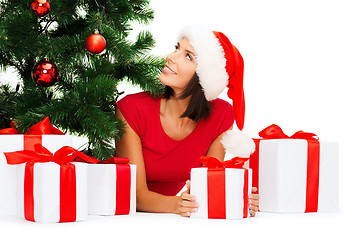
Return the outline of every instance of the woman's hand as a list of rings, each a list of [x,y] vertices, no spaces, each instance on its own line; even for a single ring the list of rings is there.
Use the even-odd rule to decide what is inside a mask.
[[[187,190],[182,193],[179,197],[178,202],[177,213],[181,215],[186,217],[190,217],[191,213],[196,212],[199,206],[199,205],[196,201],[196,200],[195,196],[191,195],[190,192],[190,182],[188,179],[186,183]],[[249,196],[249,206],[250,216],[253,217],[255,216],[259,209],[259,195],[257,194],[252,194],[250,195]],[[253,193],[257,191],[257,187],[253,187],[252,190]]]
[[[178,200],[177,213],[185,217],[190,217],[191,213],[196,212],[199,206],[199,205],[196,201],[196,200],[195,196],[191,195],[190,194],[190,181],[188,180],[187,179],[186,184],[187,190],[183,192],[182,193],[179,197]]]
[[[255,213],[258,212],[259,208],[259,195],[257,194],[252,194],[250,195],[249,196],[249,206],[250,216],[253,217],[257,214]],[[257,188],[256,187],[252,187],[252,193],[256,192],[257,190]]]

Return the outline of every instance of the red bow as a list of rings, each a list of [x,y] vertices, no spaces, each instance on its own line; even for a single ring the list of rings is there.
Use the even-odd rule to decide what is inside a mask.
[[[70,162],[74,161],[80,162],[97,163],[100,161],[88,156],[81,152],[69,146],[65,146],[60,149],[53,154],[47,149],[39,144],[34,145],[35,151],[27,150],[18,151],[14,152],[4,153],[7,159],[7,164],[19,164],[29,162],[33,163],[40,162],[54,162],[60,165]]]
[[[278,125],[274,124],[273,124],[269,126],[263,129],[263,130],[259,132],[259,136],[263,138],[264,139],[280,139],[287,138],[298,139],[315,140],[319,140],[318,136],[316,134],[302,131],[298,131],[291,136],[286,135]]]
[[[49,134],[64,135],[64,133],[58,129],[52,126],[50,122],[49,117],[48,116],[43,119],[43,120],[29,128],[26,134],[29,135],[36,135]],[[8,128],[0,130],[0,134],[19,134],[18,130],[15,127],[15,125],[13,121],[11,123],[11,128]]]
[[[244,164],[249,158],[245,158],[235,157],[233,159],[222,162],[217,159],[217,158],[207,156],[203,156],[197,161],[199,161],[208,168],[242,168]]]

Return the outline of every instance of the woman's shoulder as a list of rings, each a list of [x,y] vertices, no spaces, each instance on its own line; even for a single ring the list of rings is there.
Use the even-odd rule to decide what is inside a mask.
[[[219,98],[216,99],[212,101],[211,100],[211,104],[213,111],[219,111],[232,110],[232,106],[229,102]]]
[[[233,108],[231,104],[229,102],[218,98],[212,101],[211,100],[212,111],[210,117],[210,121],[214,123],[219,122],[230,121],[231,123],[234,119]]]
[[[145,92],[141,92],[127,95],[117,102],[117,105],[134,105],[141,106],[155,103],[157,100],[157,99],[150,95],[151,94],[147,91]]]

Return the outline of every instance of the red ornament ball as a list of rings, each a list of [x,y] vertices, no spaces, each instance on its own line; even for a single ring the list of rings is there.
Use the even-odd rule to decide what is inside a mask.
[[[99,31],[95,31],[95,33],[89,36],[86,41],[86,47],[89,52],[96,54],[100,53],[105,49],[106,45],[106,41],[104,37],[97,32]]]
[[[48,87],[53,85],[57,82],[59,74],[56,65],[53,63],[48,61],[46,57],[44,59],[36,64],[33,68],[31,74],[33,80],[40,86],[44,87]]]
[[[51,8],[50,9],[50,4],[48,0],[33,0],[31,4],[31,7],[36,16],[40,17],[44,17],[45,16],[49,13]]]

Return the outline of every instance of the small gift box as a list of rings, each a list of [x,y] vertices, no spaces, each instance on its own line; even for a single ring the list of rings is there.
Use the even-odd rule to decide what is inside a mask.
[[[4,129],[0,130],[0,207],[0,215],[16,215],[16,206],[17,184],[17,167],[7,164],[4,152],[9,152],[23,150],[33,150],[35,144],[41,144],[52,152],[54,152],[64,146],[71,146],[72,142],[71,136],[67,136],[50,124],[48,117],[47,116],[44,120],[32,126],[26,134],[20,134],[19,135],[12,122],[12,128]]]
[[[276,125],[271,125],[260,132],[259,135],[264,139],[255,139],[256,146],[256,152],[250,157],[250,166],[253,170],[253,186],[257,186],[259,190],[260,200],[259,206],[260,211],[277,212],[285,213],[288,212],[318,212],[337,211],[339,207],[338,160],[338,144],[335,142],[319,141],[315,134],[299,131],[290,137],[284,134],[280,127]]]
[[[66,146],[61,148],[53,154],[41,145],[35,144],[35,151],[26,150],[8,153],[5,153],[8,163],[17,165],[18,176],[17,185],[17,215],[30,221],[39,222],[68,222],[86,220],[88,215],[87,192],[87,164],[78,162],[70,163],[73,161],[83,161],[95,163],[96,160],[87,156],[73,148]]]
[[[112,158],[107,161],[100,161],[99,164],[88,164],[88,210],[89,214],[102,215],[118,215],[131,214],[136,212],[136,165],[128,164],[130,159],[124,158]]]
[[[227,219],[240,219],[249,217],[248,204],[248,197],[252,190],[251,186],[252,178],[251,169],[242,168],[242,164],[249,159],[243,158],[233,158],[232,160],[221,162],[217,159],[210,157],[201,157],[200,160],[206,167],[194,168],[191,169],[191,189],[190,193],[195,196],[200,206],[196,212],[191,214],[191,217],[202,218]]]

